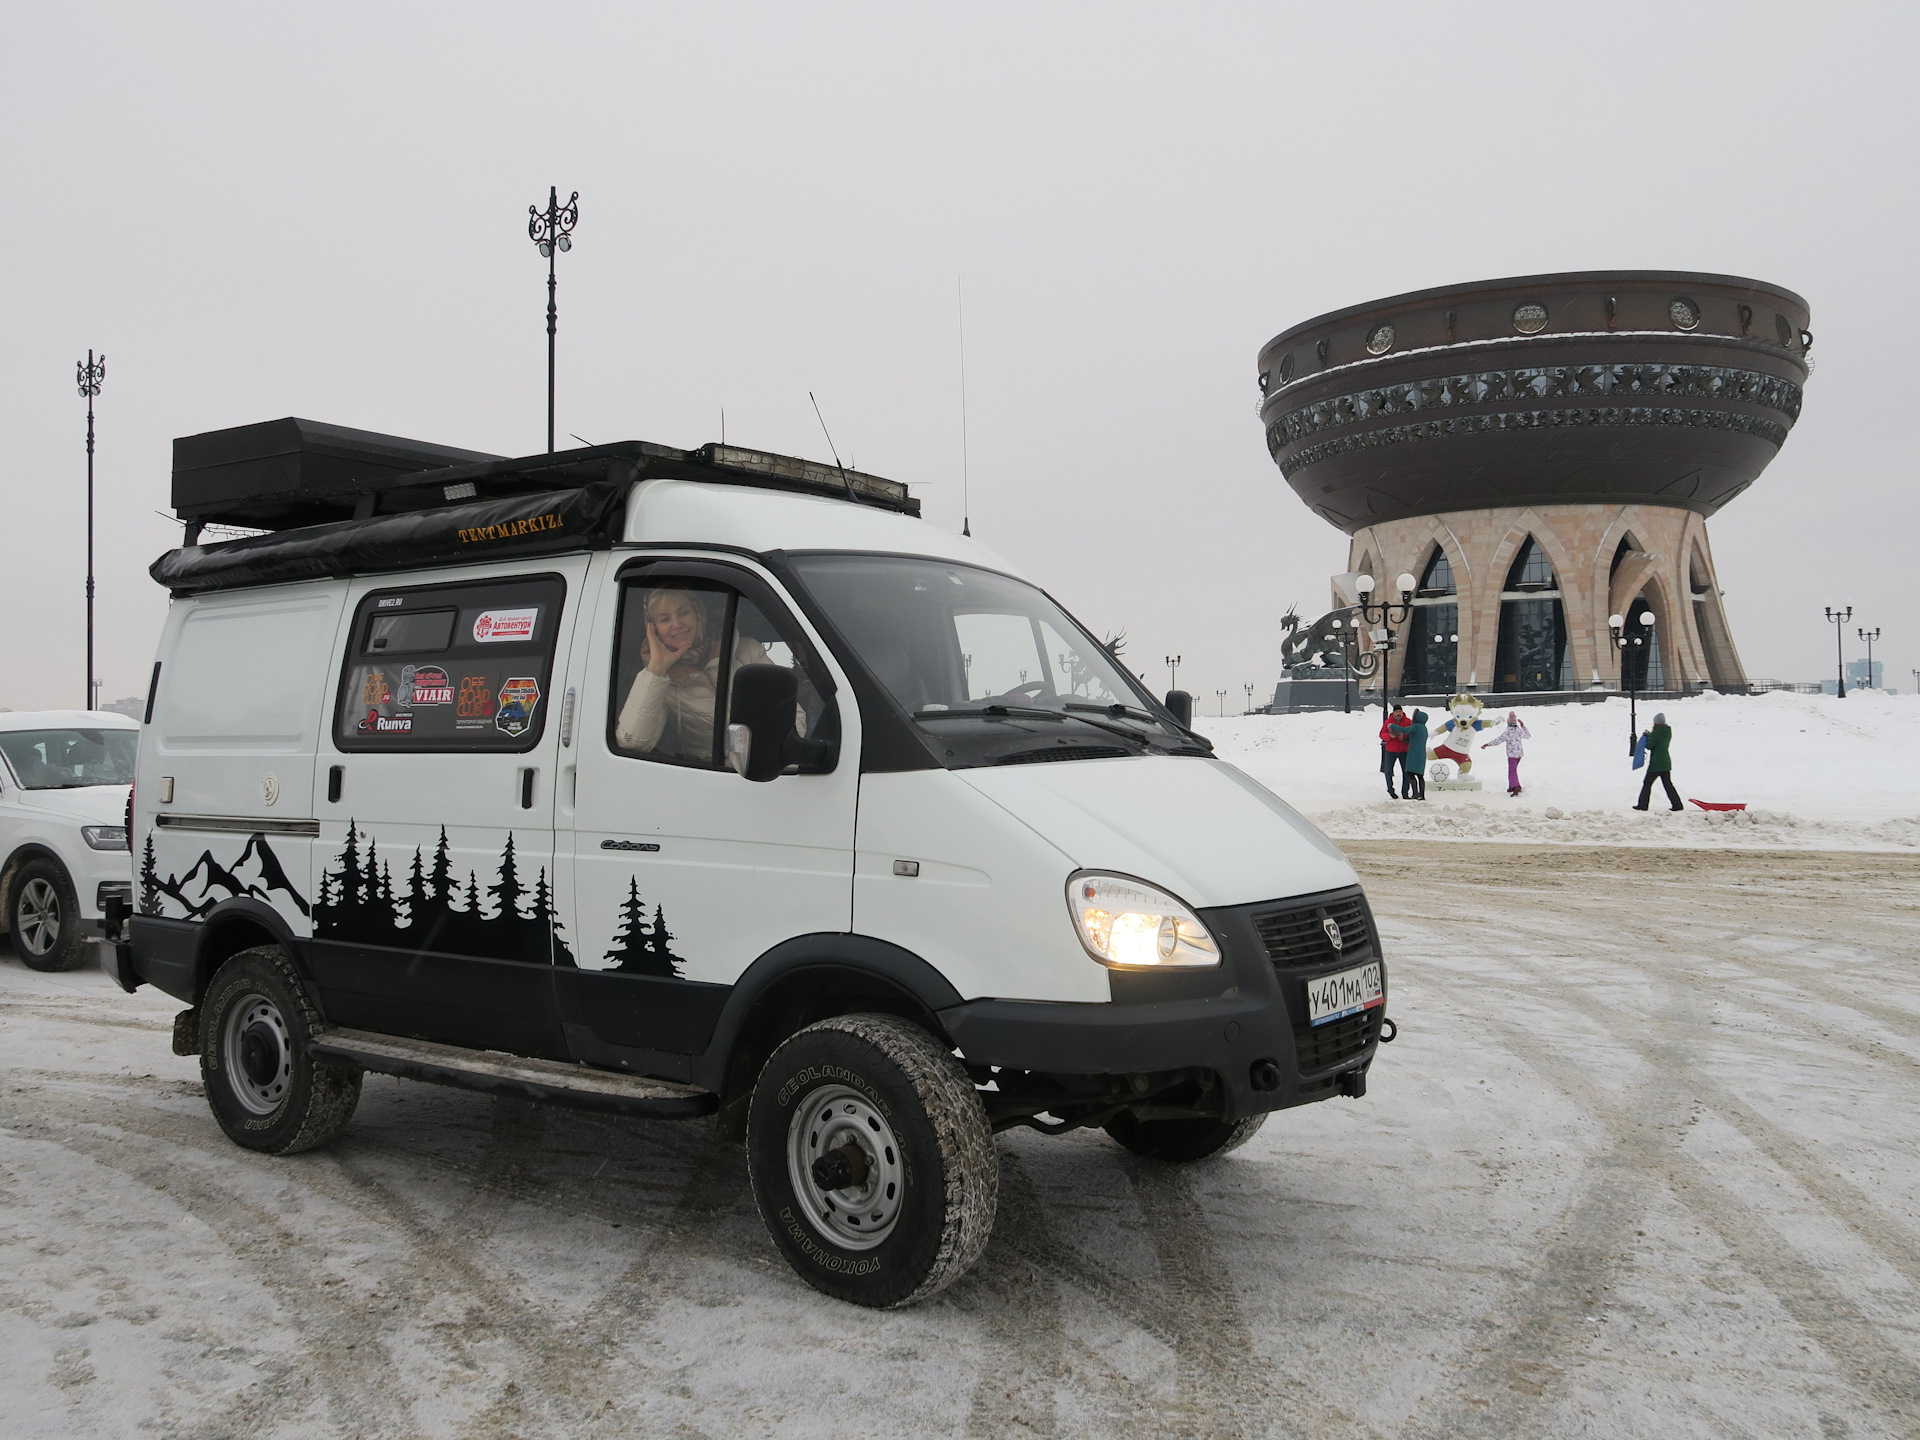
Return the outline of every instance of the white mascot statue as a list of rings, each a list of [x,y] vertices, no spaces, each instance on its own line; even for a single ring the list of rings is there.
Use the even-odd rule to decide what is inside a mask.
[[[1439,788],[1481,789],[1480,781],[1472,776],[1472,736],[1487,725],[1480,717],[1484,704],[1475,696],[1464,692],[1454,695],[1448,703],[1449,718],[1436,728],[1430,752],[1432,764],[1428,775]],[[1457,767],[1457,778],[1448,766]]]

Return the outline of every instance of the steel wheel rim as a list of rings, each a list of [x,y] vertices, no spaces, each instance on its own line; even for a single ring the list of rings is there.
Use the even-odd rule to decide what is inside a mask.
[[[222,1059],[233,1095],[250,1114],[268,1116],[283,1104],[291,1084],[293,1048],[291,1034],[277,1006],[261,994],[249,994],[228,1011],[222,1039]]]
[[[26,952],[38,957],[50,953],[59,943],[62,921],[58,891],[51,882],[35,876],[23,887],[16,913],[15,940]]]
[[[885,1117],[863,1094],[846,1086],[832,1085],[813,1089],[796,1108],[789,1128],[787,1159],[790,1182],[816,1232],[842,1249],[865,1250],[879,1246],[895,1228],[905,1201],[905,1172],[900,1145]],[[859,1147],[868,1171],[861,1182],[829,1191],[815,1180],[814,1161],[849,1144]]]

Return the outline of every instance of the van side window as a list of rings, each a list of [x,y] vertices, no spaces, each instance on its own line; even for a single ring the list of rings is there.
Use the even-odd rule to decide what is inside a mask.
[[[525,751],[537,745],[544,727],[553,658],[566,585],[557,575],[370,592],[359,602],[350,631],[334,723],[334,742],[342,751]]]
[[[629,757],[716,769],[723,768],[722,726],[732,674],[747,664],[775,664],[798,671],[797,733],[823,739],[836,720],[812,672],[811,658],[783,615],[777,622],[752,600],[716,580],[652,575],[623,585],[615,650],[615,668],[609,742],[612,750]]]

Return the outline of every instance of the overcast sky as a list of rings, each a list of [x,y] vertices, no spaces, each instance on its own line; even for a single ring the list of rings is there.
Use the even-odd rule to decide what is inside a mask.
[[[1733,633],[1750,675],[1809,681],[1833,674],[1829,600],[1851,600],[1903,690],[1920,660],[1913,610],[1913,402],[1899,388],[1915,318],[1913,10],[1894,6],[1231,6],[355,5],[10,5],[0,64],[8,324],[0,361],[7,628],[0,705],[73,706],[83,699],[84,419],[72,367],[91,345],[109,356],[98,453],[99,667],[107,700],[142,691],[166,601],[145,568],[180,532],[166,519],[172,437],[289,414],[512,455],[544,447],[544,266],[525,234],[528,204],[580,191],[578,243],[560,262],[559,429],[597,443],[636,437],[689,447],[726,433],[734,443],[825,458],[807,391],[815,392],[845,459],[913,486],[934,525],[960,526],[962,459],[956,281],[964,286],[973,531],[1043,581],[1096,632],[1126,631],[1129,661],[1163,689],[1168,651],[1206,714],[1273,686],[1283,610],[1321,611],[1347,541],[1299,504],[1267,457],[1255,409],[1257,349],[1282,328],[1330,308],[1426,286],[1506,275],[1611,267],[1695,269],[1761,277],[1809,298],[1816,365],[1801,420],[1772,468],[1710,526]]]

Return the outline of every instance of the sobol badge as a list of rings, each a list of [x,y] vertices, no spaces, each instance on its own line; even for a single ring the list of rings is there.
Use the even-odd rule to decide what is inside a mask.
[[[508,735],[517,737],[530,729],[540,693],[536,678],[531,677],[511,677],[504,682],[498,692],[498,707],[493,718],[496,729]]]

